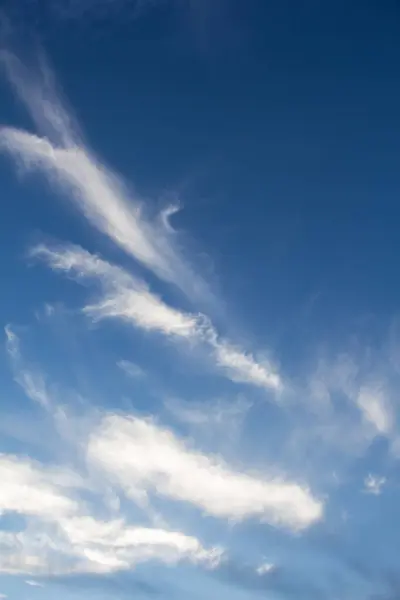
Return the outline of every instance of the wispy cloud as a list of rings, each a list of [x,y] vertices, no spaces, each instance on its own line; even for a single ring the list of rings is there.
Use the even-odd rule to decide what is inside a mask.
[[[391,431],[393,423],[393,417],[391,409],[388,403],[387,396],[381,388],[374,386],[370,386],[368,387],[363,387],[359,392],[357,396],[357,404],[362,412],[363,418],[375,428],[378,434],[385,435],[389,435]]]
[[[214,337],[210,344],[214,347],[217,363],[227,374],[234,381],[241,383],[247,383],[266,388],[280,390],[282,386],[282,381],[279,375],[266,360],[263,364],[255,360],[251,354],[247,354],[239,348],[234,346],[228,342]]]
[[[366,447],[378,436],[385,436],[393,446],[396,442],[395,414],[391,379],[393,374],[380,366],[381,358],[376,360],[376,364],[372,364],[362,355],[343,353],[333,359],[320,361],[317,370],[310,378],[307,396],[310,407],[320,425],[326,442],[335,442],[345,450],[352,448],[359,451]]]
[[[33,587],[45,587],[44,584],[35,580],[26,580],[25,583],[30,586]]]
[[[15,380],[20,386],[28,397],[43,407],[48,409],[51,405],[51,401],[44,378],[39,372],[26,369],[22,362],[19,345],[19,338],[8,324],[5,329],[6,339],[6,350],[11,361],[11,365],[14,373]]]
[[[167,305],[158,297],[151,293],[145,282],[136,278],[124,270],[103,260],[76,246],[69,246],[52,248],[41,245],[32,250],[31,255],[42,259],[48,263],[53,269],[72,274],[81,280],[89,279],[100,284],[105,292],[97,303],[85,307],[85,312],[96,319],[117,318],[130,322],[143,329],[156,331],[165,335],[189,338],[195,335],[198,328],[198,316],[186,314]]]
[[[187,502],[207,513],[216,517],[240,521],[249,517],[256,517],[270,523],[301,530],[322,518],[323,506],[306,487],[274,477],[260,478],[232,469],[219,458],[205,455],[188,447],[170,431],[159,426],[154,421],[137,418],[111,415],[103,419],[97,431],[93,432],[88,447],[88,459],[103,469],[133,498],[152,492],[175,500]]]
[[[203,281],[190,270],[176,245],[176,236],[171,236],[169,230],[163,226],[162,219],[152,220],[145,215],[144,206],[134,195],[130,194],[120,178],[97,159],[85,145],[73,118],[68,114],[57,93],[53,75],[42,59],[37,69],[28,71],[15,56],[3,50],[0,57],[12,86],[30,113],[42,137],[25,131],[9,127],[0,127],[0,150],[14,156],[20,166],[28,170],[38,170],[44,173],[53,187],[67,195],[91,224],[139,262],[164,280],[175,284],[191,297],[206,297],[210,295]]]
[[[209,320],[203,315],[186,313],[167,305],[162,299],[151,292],[146,284],[119,267],[115,266],[77,246],[64,246],[52,247],[41,245],[32,250],[31,255],[42,259],[53,269],[71,274],[79,280],[89,279],[100,284],[102,288],[102,294],[99,301],[84,308],[85,313],[96,319],[117,318],[145,330],[153,331],[194,343],[206,345],[211,352],[214,364],[231,380],[252,385],[269,390],[280,391],[283,385],[280,375],[268,361],[259,362],[249,353],[221,338]]]
[[[203,401],[199,402],[193,401],[187,401],[176,398],[168,398],[165,402],[166,409],[179,421],[186,424],[196,426],[222,426],[225,430],[243,419],[252,405],[250,402],[242,398],[234,399],[221,399],[214,401]]]
[[[78,475],[57,465],[51,468],[23,457],[2,454],[0,458],[0,476],[2,483],[0,493],[0,513],[14,512],[26,517],[26,527],[18,533],[4,531],[0,532],[0,572],[39,575],[75,572],[95,572],[102,573],[128,569],[139,562],[154,559],[169,563],[185,560],[215,568],[221,558],[223,551],[217,548],[206,550],[197,539],[180,532],[129,524],[122,516],[118,519],[102,520],[93,515],[101,504],[101,495],[97,500],[97,509],[82,499],[80,492],[89,489],[88,482]],[[29,580],[29,585],[37,585]]]
[[[138,365],[130,361],[124,360],[117,361],[117,365],[125,374],[134,379],[139,379],[144,378],[146,374],[144,370]]]
[[[368,474],[364,481],[364,491],[369,494],[378,495],[382,494],[382,489],[386,482],[386,478],[377,476],[372,474]]]
[[[139,563],[151,560],[157,560],[168,564],[172,564],[182,560],[215,568],[221,559],[222,551],[217,548],[205,550],[196,538],[176,532],[152,528],[129,526],[122,521],[112,521],[104,522],[88,517],[76,517],[62,520],[50,527],[42,522],[31,523],[29,529],[19,534],[0,532],[0,550],[2,554],[2,561],[0,565],[0,573],[35,575],[58,575],[72,573],[109,573],[131,569]]]
[[[274,571],[275,567],[274,563],[265,562],[261,564],[256,568],[256,573],[261,576],[265,575]]]
[[[25,518],[21,531],[0,531],[0,573],[17,574],[29,576],[56,575],[71,573],[107,573],[130,569],[142,561],[157,560],[169,564],[184,560],[210,568],[217,567],[224,553],[220,547],[207,548],[195,537],[170,528],[165,524],[152,527],[142,523],[132,522],[130,504],[125,502],[123,511],[113,489],[113,481],[104,470],[102,477],[95,476],[79,461],[80,467],[71,467],[57,462],[46,464],[22,455],[2,453],[0,457],[0,514],[15,513]],[[37,403],[38,399],[36,384],[25,365],[20,346],[20,340],[14,331],[7,327],[7,349],[11,360],[15,378],[20,384],[28,397]],[[90,415],[84,415],[81,425],[78,420],[64,423],[69,428],[77,426],[77,433],[67,439],[59,437],[58,442],[72,459],[71,446],[64,446],[65,441],[74,442],[80,453],[85,453],[93,423]],[[60,410],[56,399],[38,404],[56,419]],[[28,585],[35,585],[34,580],[28,580]]]

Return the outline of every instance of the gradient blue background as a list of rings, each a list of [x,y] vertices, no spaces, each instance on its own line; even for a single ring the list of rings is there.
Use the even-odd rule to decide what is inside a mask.
[[[322,352],[334,356],[344,349],[367,354],[384,369],[394,357],[388,350],[397,334],[400,293],[398,278],[400,203],[400,5],[397,1],[235,0],[149,3],[139,8],[130,2],[42,3],[21,1],[6,4],[5,14],[16,27],[22,56],[36,40],[46,49],[66,97],[83,128],[89,146],[109,165],[129,181],[154,211],[177,198],[184,208],[171,218],[173,226],[188,235],[188,248],[224,303],[215,318],[223,330],[241,336],[245,332],[255,345],[270,347],[291,378],[301,377]],[[325,522],[301,536],[292,536],[252,522],[220,534],[228,539],[238,559],[218,573],[203,574],[190,567],[179,567],[179,574],[165,567],[140,567],[137,572],[98,580],[94,577],[67,577],[27,591],[18,579],[4,576],[4,587],[10,598],[143,598],[302,598],[396,599],[399,593],[398,462],[388,449],[387,441],[378,439],[362,455],[343,460],[314,446],[308,480],[316,485],[338,464],[346,463],[346,474],[337,487],[320,486],[329,496]],[[77,243],[124,263],[124,257],[106,240],[100,239],[66,202],[54,201],[52,190],[36,175],[18,181],[8,159],[0,160],[2,215],[0,221],[0,312],[3,323],[26,323],[43,302],[79,305],[83,292],[26,261],[26,249],[43,234]],[[28,336],[28,351],[65,381],[77,386],[80,381],[99,405],[120,408],[129,388],[107,365],[129,352],[135,337],[106,328],[82,333],[80,320],[73,335],[66,324]],[[283,451],[281,439],[296,421],[306,433],[307,420],[297,414],[280,416],[275,407],[263,408],[245,424],[241,437],[242,457],[261,465],[264,455]],[[268,551],[285,564],[264,588],[241,564]],[[147,339],[134,342],[136,359],[161,373],[165,384],[172,388],[176,379],[167,356],[154,357]],[[1,122],[32,128],[25,112],[2,81],[0,101]],[[218,384],[181,368],[179,393],[186,395],[201,387],[204,396]],[[392,483],[379,497],[362,494],[362,479],[370,471],[382,472]],[[0,366],[3,412],[19,398],[4,361]],[[152,404],[151,390],[140,390],[139,409]],[[397,404],[397,365],[389,377]],[[288,452],[288,469],[297,470],[296,452]],[[57,337],[59,355],[43,339]],[[69,348],[65,341],[69,337],[80,340]],[[14,447],[10,435],[7,451]]]

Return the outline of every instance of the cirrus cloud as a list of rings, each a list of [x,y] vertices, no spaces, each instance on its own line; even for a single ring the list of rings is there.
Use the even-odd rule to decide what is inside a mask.
[[[159,426],[151,420],[111,415],[104,418],[98,428],[92,433],[88,446],[88,459],[103,470],[133,498],[152,492],[171,499],[189,503],[212,516],[237,521],[253,517],[269,523],[296,529],[302,529],[321,519],[323,514],[323,504],[311,494],[308,488],[279,478],[257,477],[232,469],[221,459],[190,449],[170,431]]]

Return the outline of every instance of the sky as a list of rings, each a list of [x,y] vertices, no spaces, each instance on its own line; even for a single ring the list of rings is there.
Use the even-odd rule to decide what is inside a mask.
[[[400,286],[397,282],[400,210],[400,8],[397,1],[195,0],[4,0],[0,12],[0,600],[101,599],[226,600],[397,600],[400,596],[398,523],[400,494]]]

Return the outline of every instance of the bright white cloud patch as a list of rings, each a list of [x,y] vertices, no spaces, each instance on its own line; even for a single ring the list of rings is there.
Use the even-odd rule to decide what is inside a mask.
[[[175,245],[174,239],[162,225],[162,220],[151,221],[145,217],[142,204],[129,193],[118,177],[98,161],[85,146],[76,126],[72,125],[73,120],[62,105],[56,93],[54,79],[48,68],[43,63],[35,75],[27,71],[14,55],[3,51],[0,57],[9,79],[18,95],[29,111],[43,137],[9,127],[0,127],[0,150],[11,154],[25,169],[42,171],[55,188],[67,194],[90,223],[138,261],[162,279],[176,284],[191,297],[208,295],[205,285],[185,264]]]
[[[10,511],[14,511],[24,514],[39,516],[44,519],[56,520],[62,516],[74,513],[77,509],[78,505],[74,496],[66,492],[80,485],[79,479],[69,472],[61,470],[49,470],[30,460],[3,454],[0,457],[0,514]]]
[[[56,575],[72,573],[108,573],[132,569],[139,563],[151,560],[156,560],[169,564],[184,560],[211,568],[218,566],[222,556],[222,550],[217,548],[205,550],[196,538],[177,532],[151,528],[127,526],[123,521],[112,521],[104,522],[87,517],[77,517],[73,519],[64,519],[50,526],[42,522],[31,523],[29,529],[19,534],[0,532],[0,553],[2,557],[0,564],[0,573],[21,574],[37,576],[44,575]]]
[[[386,483],[386,478],[377,476],[370,473],[364,480],[364,492],[375,495],[380,495],[383,487]]]
[[[206,317],[183,312],[167,305],[162,299],[151,292],[146,284],[122,269],[76,246],[59,246],[54,248],[41,245],[32,250],[32,255],[42,259],[54,269],[75,275],[79,279],[90,279],[102,286],[103,294],[97,303],[86,306],[84,311],[95,319],[117,318],[143,329],[186,340],[196,344],[204,344],[208,347],[217,366],[229,379],[269,390],[279,391],[282,387],[282,382],[278,373],[267,361],[260,363],[250,354],[220,338],[215,329]]]
[[[23,517],[20,531],[0,530],[0,572],[34,577],[71,573],[109,573],[133,568],[142,561],[157,560],[169,564],[184,560],[210,568],[217,567],[225,554],[218,544],[206,545],[197,537],[166,525],[161,514],[157,522],[150,510],[146,514],[150,522],[133,522],[132,514],[142,508],[150,495],[179,503],[186,503],[201,513],[226,521],[241,521],[251,518],[295,531],[302,530],[323,518],[323,503],[304,485],[275,475],[257,474],[234,468],[221,458],[196,450],[175,433],[158,425],[156,420],[109,414],[95,423],[85,414],[76,433],[67,409],[63,409],[51,396],[45,378],[35,370],[27,368],[21,356],[18,337],[11,327],[6,327],[7,349],[15,380],[30,399],[53,419],[58,428],[60,446],[68,439],[68,450],[75,457],[84,455],[87,464],[75,471],[64,465],[46,465],[21,455],[0,454],[0,515],[18,514]],[[52,74],[43,64],[38,76],[28,73],[12,55],[4,51],[0,56],[15,90],[30,112],[39,131],[38,135],[10,127],[0,127],[0,150],[14,157],[19,167],[44,173],[53,188],[66,194],[91,225],[164,282],[175,284],[191,298],[210,298],[206,285],[187,265],[177,245],[177,238],[169,223],[171,208],[151,220],[140,202],[130,194],[120,179],[99,161],[83,142],[76,125],[59,100]],[[40,245],[31,252],[54,269],[96,286],[99,295],[82,309],[93,320],[115,319],[134,327],[180,341],[187,348],[195,346],[206,352],[212,367],[232,382],[247,384],[275,394],[283,389],[283,379],[269,360],[262,360],[219,334],[207,316],[185,311],[168,304],[141,279],[79,247],[70,245],[52,247]],[[212,414],[206,414],[203,407],[180,403],[168,406],[175,417],[185,424],[223,424],[234,423],[247,411],[248,404],[214,405]],[[358,404],[367,419],[383,432],[388,427],[377,400],[361,395]],[[121,360],[119,367],[132,377],[142,377],[143,371],[133,364]],[[265,562],[254,570],[261,576],[273,570],[273,565]],[[24,581],[30,587],[42,586],[34,578]]]
[[[300,529],[308,526],[322,517],[323,509],[322,503],[313,497],[309,490],[297,484],[275,479],[261,478],[235,471],[218,458],[205,455],[190,449],[171,432],[158,426],[152,421],[131,417],[107,416],[92,435],[88,447],[88,459],[106,471],[108,475],[121,485],[128,495],[135,499],[144,493],[153,492],[171,499],[190,503],[205,512],[216,517],[235,520],[255,517],[270,523]]]
[[[131,568],[139,562],[154,559],[169,563],[186,560],[212,567],[217,566],[223,551],[217,548],[205,549],[198,539],[176,531],[131,525],[123,518],[108,520],[100,520],[88,512],[90,508],[78,492],[88,488],[79,476],[59,468],[50,469],[32,461],[14,456],[0,455],[0,514],[17,513],[26,517],[26,528],[19,533],[0,531],[0,572],[36,575],[75,572],[109,572]],[[37,585],[30,580],[28,585]],[[102,503],[99,497],[97,503]]]
[[[265,575],[274,571],[276,566],[272,563],[265,562],[265,563],[260,564],[256,569],[257,574],[261,576]]]
[[[214,345],[215,347],[215,353],[218,365],[223,368],[234,381],[253,384],[262,387],[278,390],[282,387],[282,382],[280,377],[268,363],[262,364],[257,362],[252,355],[246,353],[224,341],[220,342],[216,341]]]
[[[187,337],[195,336],[197,328],[197,316],[183,313],[167,305],[158,297],[150,292],[145,282],[136,278],[122,269],[99,258],[76,246],[61,247],[52,249],[42,245],[32,250],[32,255],[43,259],[54,269],[73,274],[79,279],[91,279],[102,286],[104,293],[99,302],[86,307],[85,312],[97,319],[112,318],[117,318],[134,323],[137,327],[158,332],[168,336]]]

